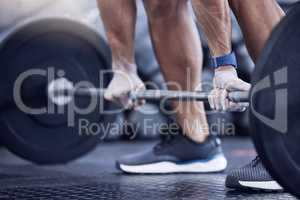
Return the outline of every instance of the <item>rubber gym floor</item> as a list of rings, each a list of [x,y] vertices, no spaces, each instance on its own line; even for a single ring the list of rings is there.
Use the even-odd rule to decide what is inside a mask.
[[[297,199],[286,193],[265,193],[253,192],[249,193],[229,190],[224,187],[224,183],[227,171],[240,166],[250,161],[256,154],[250,139],[245,137],[238,138],[233,137],[223,139],[223,145],[229,164],[228,168],[225,172],[216,174],[187,174],[165,175],[130,175],[124,174],[116,170],[114,160],[124,154],[135,152],[152,146],[155,142],[111,142],[100,144],[96,150],[85,157],[66,165],[56,166],[37,166],[17,158],[13,155],[4,149],[0,149],[0,199],[127,199],[132,200],[153,199],[157,200],[176,199],[252,199]]]

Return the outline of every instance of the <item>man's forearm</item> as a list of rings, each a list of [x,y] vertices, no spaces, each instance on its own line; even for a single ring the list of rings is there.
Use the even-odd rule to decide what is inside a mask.
[[[199,23],[207,38],[210,49],[212,56],[221,56],[227,54],[231,52],[231,31],[232,33],[231,24],[230,8],[229,5],[228,0],[193,0],[193,7]]]
[[[100,10],[101,15],[106,31],[108,41],[111,48],[112,54],[113,66],[113,70],[122,70],[132,72],[136,72],[136,67],[134,57],[134,40],[135,36],[136,14],[137,12],[135,0],[98,0],[98,6]]]

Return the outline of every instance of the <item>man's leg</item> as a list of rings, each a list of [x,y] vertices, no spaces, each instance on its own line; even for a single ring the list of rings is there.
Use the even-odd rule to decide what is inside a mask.
[[[121,170],[131,173],[158,173],[191,172],[195,173],[214,172],[222,171],[226,168],[227,162],[222,152],[218,138],[209,135],[209,131],[205,114],[203,104],[198,102],[178,102],[173,104],[177,111],[177,121],[181,126],[180,134],[175,135],[169,134],[167,138],[163,140],[151,149],[144,152],[126,156],[119,159],[118,164]],[[170,89],[195,90],[201,80],[202,53],[200,41],[195,24],[188,9],[188,0],[144,0],[145,7],[148,15],[151,34],[157,59],[162,68],[166,81],[176,83],[176,85],[168,85]]]
[[[180,86],[182,90],[195,90],[201,81],[202,61],[203,58],[201,44],[195,24],[189,11],[187,0],[145,0],[144,2],[149,21],[151,35],[157,59],[162,69],[164,75],[167,82],[176,82]],[[198,102],[182,102],[178,103],[174,102],[174,106],[177,110],[177,121],[183,129],[183,132],[190,138],[195,141],[200,143],[204,141],[209,134],[207,122],[203,104]],[[169,85],[169,89],[178,90],[177,86]]]
[[[280,7],[276,1],[277,0],[229,0],[230,5],[239,23],[243,33],[246,42],[247,48],[254,62],[257,60],[265,44],[273,29],[278,23],[284,15],[284,11]]]
[[[275,0],[229,0],[232,9],[238,20],[245,38],[246,44],[249,52],[255,63],[261,53],[266,42],[272,31],[284,15],[284,13]],[[282,187],[272,178],[264,167],[259,157],[257,157],[249,164],[239,169],[234,170],[228,174],[226,181],[226,186],[230,188],[239,189],[251,189],[274,190],[282,190]]]

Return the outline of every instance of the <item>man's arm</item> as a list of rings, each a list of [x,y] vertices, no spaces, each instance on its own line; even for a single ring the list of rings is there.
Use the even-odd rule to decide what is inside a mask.
[[[135,35],[136,15],[137,12],[135,0],[98,0],[98,6],[100,10],[101,16],[105,27],[108,40],[110,46],[112,51],[113,69],[120,70],[130,70],[135,71],[136,69],[134,65],[134,39]]]
[[[231,43],[232,32],[231,21],[230,8],[228,0],[193,0],[193,6],[199,23],[207,38],[211,53],[213,57],[217,57],[222,56],[229,54],[232,50]],[[219,66],[215,71],[214,84],[215,89],[212,93],[209,99],[210,104],[213,109],[220,110],[225,110],[236,107],[237,105],[227,99],[227,92],[234,90],[249,90],[251,85],[247,83],[238,78],[236,70],[233,66],[229,65]]]
[[[193,0],[193,5],[196,16],[199,23],[207,38],[210,49],[212,56],[221,56],[226,54],[231,53],[231,35],[232,31],[231,24],[230,8],[229,5],[228,0]]]
[[[114,72],[114,76],[111,82],[105,95],[105,99],[112,101],[116,101],[122,105],[127,108],[132,108],[134,105],[128,98],[127,94],[133,90],[139,90],[144,89],[144,85],[137,75],[137,68],[135,63],[134,54],[134,46],[135,30],[137,11],[136,4],[135,0],[98,0],[98,6],[100,10],[101,15],[106,31],[107,37],[112,53],[112,68]]]

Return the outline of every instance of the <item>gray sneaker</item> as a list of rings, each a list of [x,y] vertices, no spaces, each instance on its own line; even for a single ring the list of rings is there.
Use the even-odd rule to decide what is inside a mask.
[[[257,157],[248,164],[243,167],[234,170],[229,173],[226,179],[226,187],[231,188],[229,189],[252,190],[273,191],[283,191],[283,189],[271,176],[265,168],[260,158],[258,157]]]
[[[199,144],[180,134],[170,135],[165,139],[164,139],[153,147],[144,152],[124,156],[119,159],[116,164],[118,169],[124,172],[139,174],[139,173],[146,174],[183,173],[200,173],[219,172],[224,170],[227,165],[227,161],[223,154],[220,146],[221,142],[217,137],[209,136],[204,143]]]

